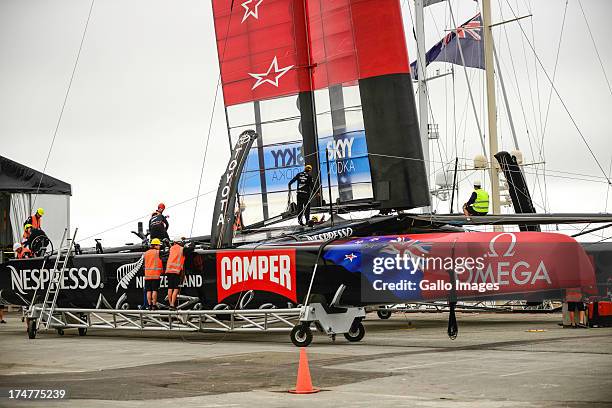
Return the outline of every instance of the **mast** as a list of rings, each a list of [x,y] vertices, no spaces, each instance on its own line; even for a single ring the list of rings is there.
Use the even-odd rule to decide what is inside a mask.
[[[426,180],[428,191],[430,186],[430,172],[429,149],[428,124],[428,106],[427,83],[425,38],[424,25],[424,0],[415,0],[415,24],[417,48],[418,95],[418,104],[420,131],[420,135],[423,152],[423,156],[426,172]],[[423,207],[423,213],[430,212],[431,206]]]
[[[493,39],[491,25],[491,5],[490,0],[482,0],[482,16],[484,39],[484,52],[486,83],[487,97],[488,128],[489,134],[489,167],[491,186],[491,214],[500,214],[499,167],[494,156],[498,151],[497,128],[496,105],[494,74],[494,66]]]

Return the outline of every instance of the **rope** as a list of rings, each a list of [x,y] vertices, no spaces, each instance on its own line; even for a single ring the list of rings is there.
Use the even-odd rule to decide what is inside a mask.
[[[532,50],[537,61],[549,82],[550,82],[551,86],[567,114],[595,162],[606,179],[608,184],[612,184],[612,182],[605,171],[602,166],[578,125],[562,97],[561,96],[537,54],[532,44],[529,40],[519,20],[518,24],[524,37]],[[511,11],[515,18],[519,19],[512,7],[507,0],[506,1]]]
[[[582,1],[578,0],[579,5],[586,24],[591,39],[599,62],[610,93],[612,96],[612,86],[609,80],[605,70],[604,66],[591,30],[590,25],[587,18],[584,10],[582,5]]]
[[[110,228],[78,240],[79,243],[83,241],[116,229],[132,223],[145,218],[151,214],[149,212],[138,217]],[[179,206],[197,198],[198,197],[192,197],[183,201],[166,207],[168,209]],[[204,196],[212,193],[217,191],[216,189],[200,194],[200,196]]]
[[[92,0],[90,6],[87,18],[81,39],[78,51],[68,85],[61,108],[60,112],[52,138],[51,144],[49,148],[45,162],[36,190],[33,201],[30,208],[30,214],[33,210],[48,163],[63,116],[63,115],[71,88],[78,64],[83,46],[87,30],[90,20],[95,0]]]
[[[218,80],[217,81],[213,103],[206,139],[198,186],[190,231],[190,235],[192,235],[196,217],[203,176],[207,155],[212,128],[218,95],[222,79],[222,65],[227,47],[227,43],[231,21],[233,13],[234,0],[232,0],[230,7],[230,13],[227,26],[225,38],[224,39],[223,52],[220,59]]]
[[[560,52],[564,30],[569,0],[566,0],[563,16],[559,39],[558,43],[553,72],[553,81],[555,80],[556,76]],[[545,163],[544,142],[545,134],[548,122],[552,96],[552,88],[549,93],[544,124],[542,129],[541,142],[539,148],[540,155]],[[548,196],[548,192],[546,180],[546,164],[544,164],[544,176],[543,174],[544,181],[544,200],[545,206],[547,206]]]

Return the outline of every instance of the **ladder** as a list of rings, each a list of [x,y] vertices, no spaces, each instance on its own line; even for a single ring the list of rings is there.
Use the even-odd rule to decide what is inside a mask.
[[[50,327],[56,305],[61,283],[63,282],[65,270],[73,251],[75,239],[78,229],[77,227],[73,234],[72,238],[68,238],[67,247],[64,253],[63,249],[64,239],[63,238],[56,257],[54,266],[52,271],[49,272],[51,276],[50,277],[41,309],[39,317],[38,327],[46,330]]]
[[[28,309],[28,317],[32,317],[33,312],[37,297],[39,288],[41,288],[42,284],[39,284],[35,290]],[[62,237],[60,245],[58,251],[58,259],[61,249],[64,245],[65,240],[68,234],[68,228],[65,228]],[[43,263],[40,269],[41,274],[45,267],[47,262],[52,254],[46,255],[43,260]],[[50,274],[53,271],[49,271]]]

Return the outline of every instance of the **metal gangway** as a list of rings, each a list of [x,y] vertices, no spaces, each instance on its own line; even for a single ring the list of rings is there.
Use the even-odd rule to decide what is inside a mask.
[[[59,308],[55,307],[53,317],[48,320],[48,329],[54,329],[62,336],[65,329],[78,329],[78,334],[84,337],[89,329],[104,329],[141,331],[200,332],[225,333],[232,332],[242,333],[265,332],[290,332],[298,321],[300,316],[301,308],[273,309],[275,308],[257,309],[169,310],[144,310]],[[44,306],[36,305],[33,312],[42,315],[46,312]],[[29,338],[35,338],[37,332],[29,333]]]

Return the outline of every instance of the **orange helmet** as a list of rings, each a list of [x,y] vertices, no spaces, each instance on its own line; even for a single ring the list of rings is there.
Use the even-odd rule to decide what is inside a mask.
[[[165,210],[166,207],[164,203],[159,203],[158,206],[158,210],[160,210],[161,208],[162,211]]]

